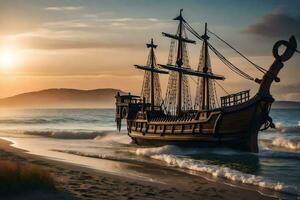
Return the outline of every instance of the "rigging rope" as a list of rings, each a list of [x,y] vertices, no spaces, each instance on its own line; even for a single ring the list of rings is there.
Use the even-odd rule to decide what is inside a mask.
[[[214,81],[227,95],[229,95],[229,94],[225,88],[215,80]]]
[[[217,38],[224,43],[229,47],[232,49],[246,60],[250,63],[257,69],[261,72],[264,73],[267,71],[267,70],[260,66],[256,64],[250,60],[239,51],[236,49],[231,45],[224,40],[216,34],[213,32],[209,30],[208,31],[208,32],[215,36]]]
[[[251,76],[238,68],[229,61],[218,51],[209,43],[208,44],[209,48],[213,51],[222,62],[230,69],[237,74],[244,78],[249,80],[254,81],[255,79]]]
[[[186,22],[184,22],[184,24],[187,30],[188,30],[196,37],[200,40],[203,41],[203,40],[200,34],[199,34]]]
[[[244,72],[235,66],[231,63],[219,52],[209,44],[209,45],[212,50],[214,49],[216,51],[214,52],[221,60],[221,61],[233,71],[247,79],[252,80],[254,80],[254,78]],[[221,38],[216,34],[209,30],[208,29],[209,33],[210,33],[217,37],[217,38],[223,42],[232,49],[245,59],[250,63],[257,69],[264,74],[267,70],[261,67],[254,63],[245,56],[240,52],[228,43]],[[184,24],[187,29],[188,30],[196,37],[202,41],[203,41],[202,37],[186,22]]]
[[[219,100],[217,94],[215,83],[217,81],[213,80],[213,84],[214,90],[213,90],[215,94],[214,93],[216,100],[217,106],[220,107]]]
[[[232,71],[246,79],[254,81],[255,79],[251,76],[244,72],[234,65],[229,61],[218,51],[209,43],[208,44],[208,45],[210,48],[224,64],[232,70]],[[184,24],[187,29],[188,30],[196,37],[202,41],[203,41],[202,37],[186,22]],[[258,66],[261,72],[262,71],[266,69],[260,69],[260,67]],[[265,73],[264,71],[263,73]]]

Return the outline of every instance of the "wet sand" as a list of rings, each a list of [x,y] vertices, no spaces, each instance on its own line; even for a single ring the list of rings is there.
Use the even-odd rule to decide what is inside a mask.
[[[7,199],[86,199],[88,200],[101,199],[173,199],[177,200],[186,199],[247,199],[251,200],[256,199],[273,199],[262,195],[256,191],[234,187],[216,182],[209,181],[201,177],[192,175],[162,166],[142,163],[119,163],[126,168],[145,174],[149,177],[153,177],[154,180],[159,180],[159,182],[154,182],[147,180],[139,179],[126,176],[115,175],[105,171],[101,171],[65,162],[53,160],[40,156],[29,154],[22,150],[10,146],[10,142],[4,140],[0,140],[0,159],[9,159],[17,162],[34,164],[39,165],[47,169],[55,179],[57,186],[57,192],[53,193],[40,193],[37,191],[27,195],[26,197],[13,194]]]

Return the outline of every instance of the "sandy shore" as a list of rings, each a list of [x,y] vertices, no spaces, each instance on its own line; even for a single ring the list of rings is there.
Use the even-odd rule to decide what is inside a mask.
[[[146,174],[156,179],[161,180],[161,183],[139,180],[124,176],[119,176],[101,171],[99,171],[76,165],[48,159],[44,157],[29,154],[22,150],[11,147],[9,141],[0,140],[0,159],[7,159],[19,162],[35,164],[45,167],[53,176],[57,183],[57,192],[46,194],[39,194],[38,191],[25,197],[24,196],[12,195],[11,199],[179,199],[246,199],[271,199],[270,197],[266,197],[255,191],[233,187],[223,184],[209,181],[203,178],[161,166],[149,165],[134,163],[132,164],[124,163],[124,166]]]

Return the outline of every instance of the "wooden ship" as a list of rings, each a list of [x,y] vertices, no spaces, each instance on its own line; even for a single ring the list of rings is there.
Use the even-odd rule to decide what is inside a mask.
[[[173,19],[179,22],[176,34],[162,33],[166,37],[171,38],[170,52],[167,64],[157,64],[154,51],[157,47],[152,40],[147,46],[150,50],[146,66],[135,65],[136,68],[145,71],[141,96],[116,94],[116,122],[119,131],[121,127],[122,119],[126,119],[128,134],[136,144],[159,146],[168,144],[184,146],[211,147],[229,147],[251,152],[258,152],[258,144],[257,139],[259,131],[264,130],[270,127],[274,128],[269,112],[274,99],[270,93],[270,88],[273,82],[279,82],[278,74],[283,67],[283,63],[292,57],[297,48],[297,43],[294,35],[288,41],[280,40],[273,46],[273,53],[275,60],[271,67],[267,70],[255,64],[216,34],[209,30],[206,23],[204,35],[198,34],[187,22],[182,15],[181,9],[179,16]],[[212,72],[209,49],[231,70],[242,77],[259,84],[258,92],[251,98],[248,90],[221,97],[221,105],[218,105],[217,95],[215,85],[223,86],[217,82],[226,79],[221,75],[217,75]],[[223,42],[245,59],[263,74],[262,79],[254,78],[237,67],[222,55],[209,41],[211,34]],[[187,31],[193,35],[202,42],[202,46],[199,64],[197,69],[192,69],[189,64],[187,44],[197,43],[187,37]],[[169,78],[165,98],[162,98],[159,74],[168,74]],[[197,82],[195,102],[192,104],[188,78],[197,77]],[[285,46],[285,51],[279,55],[280,46]]]

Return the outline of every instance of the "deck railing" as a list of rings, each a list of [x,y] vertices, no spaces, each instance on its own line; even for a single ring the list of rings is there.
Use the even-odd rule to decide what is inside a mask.
[[[235,105],[248,101],[250,98],[250,90],[245,90],[247,91],[243,91],[233,94],[232,94],[225,96],[221,97],[221,107],[226,107]]]

